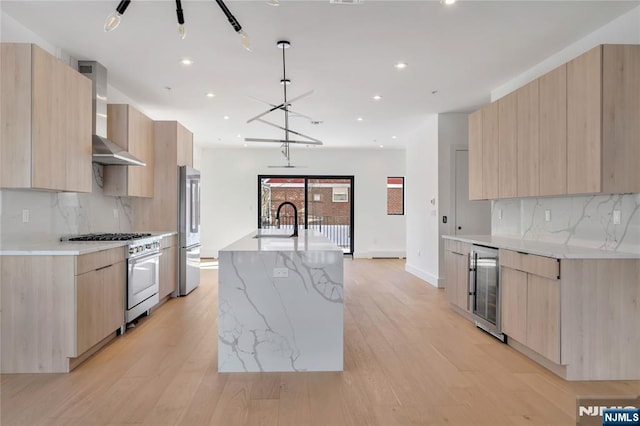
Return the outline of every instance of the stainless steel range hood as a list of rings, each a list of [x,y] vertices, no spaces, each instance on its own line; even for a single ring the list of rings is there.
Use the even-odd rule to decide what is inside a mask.
[[[107,84],[107,71],[105,67],[96,61],[78,61],[78,71],[91,79],[92,83],[92,155],[94,163],[106,165],[128,165],[145,166],[146,164],[113,142],[107,139],[107,100],[106,96]]]

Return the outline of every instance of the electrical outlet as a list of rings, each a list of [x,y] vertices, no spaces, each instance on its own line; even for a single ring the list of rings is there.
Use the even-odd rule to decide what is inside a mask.
[[[621,211],[619,210],[614,210],[613,213],[613,224],[616,225],[620,225],[621,223]]]
[[[24,223],[28,223],[30,218],[30,213],[29,209],[23,209],[22,212],[22,222]]]
[[[547,209],[546,211],[545,209],[545,220],[546,222],[550,222],[551,220],[551,210]]]
[[[276,278],[287,278],[288,276],[288,272],[289,272],[288,268],[274,268],[273,271],[273,277]]]
[[[113,217],[117,219],[119,217],[119,213],[118,209],[113,209]]]

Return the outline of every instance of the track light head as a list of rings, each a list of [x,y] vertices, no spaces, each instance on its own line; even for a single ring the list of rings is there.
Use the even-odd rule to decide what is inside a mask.
[[[105,21],[104,27],[104,31],[107,32],[113,31],[120,24],[122,16],[131,2],[131,0],[121,0],[117,7],[115,11],[108,16]]]

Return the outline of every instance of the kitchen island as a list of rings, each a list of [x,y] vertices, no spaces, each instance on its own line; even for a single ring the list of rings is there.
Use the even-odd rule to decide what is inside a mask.
[[[219,254],[218,327],[218,372],[319,371],[343,371],[343,251],[320,233],[302,229],[298,237],[287,238],[279,229],[275,236],[273,231],[260,230],[250,234],[221,250]]]

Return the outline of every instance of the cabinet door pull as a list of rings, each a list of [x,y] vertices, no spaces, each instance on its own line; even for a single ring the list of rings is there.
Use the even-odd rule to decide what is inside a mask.
[[[113,265],[106,265],[108,266],[104,266],[96,269],[95,271],[99,271],[110,267]]]

